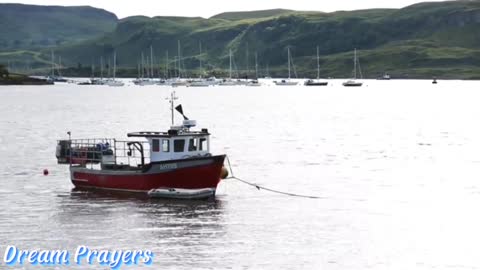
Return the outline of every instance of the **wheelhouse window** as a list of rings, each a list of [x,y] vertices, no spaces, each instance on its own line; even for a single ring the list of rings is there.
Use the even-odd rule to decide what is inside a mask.
[[[160,144],[158,139],[152,139],[152,151],[155,152],[159,152],[160,150]]]
[[[163,139],[162,142],[162,152],[170,152],[170,145],[169,140],[165,139]]]
[[[209,150],[206,148],[208,148],[207,139],[205,138],[200,138],[199,141],[199,151],[205,151]]]
[[[197,140],[195,138],[191,138],[189,141],[188,151],[193,152],[193,151],[197,151]]]
[[[183,152],[185,147],[185,140],[183,139],[177,139],[179,140],[174,140],[174,152]]]

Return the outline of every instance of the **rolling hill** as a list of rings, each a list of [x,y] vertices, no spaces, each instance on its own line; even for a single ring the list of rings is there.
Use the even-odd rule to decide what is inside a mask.
[[[14,49],[35,49],[50,46],[57,46],[72,42],[76,42],[97,37],[107,33],[113,31],[117,22],[117,17],[112,13],[103,10],[90,7],[69,7],[47,6],[40,6],[16,4],[0,4],[0,50],[4,51]]]
[[[163,69],[168,51],[170,67],[174,66],[173,58],[178,54],[178,41],[181,45],[182,67],[192,76],[199,73],[200,59],[207,73],[219,75],[225,74],[229,64],[229,50],[233,52],[235,69],[239,76],[253,75],[255,54],[257,54],[260,76],[266,75],[267,66],[271,76],[286,76],[287,48],[291,49],[296,71],[299,77],[314,76],[316,66],[316,46],[320,47],[322,75],[326,77],[349,77],[352,67],[353,48],[357,48],[363,72],[367,77],[376,77],[387,71],[394,77],[411,78],[429,78],[433,76],[448,78],[480,78],[480,1],[448,1],[417,4],[400,9],[377,9],[335,12],[331,13],[282,10],[272,10],[252,12],[230,12],[217,15],[210,18],[160,17],[130,17],[120,20],[112,31],[100,37],[59,46],[55,49],[68,66],[83,67],[98,63],[103,57],[106,63],[116,50],[118,59],[117,65],[129,75],[135,75],[142,51],[147,56],[151,45],[155,55],[155,66]],[[39,67],[49,62],[49,50],[21,51],[12,59],[29,59]],[[7,56],[0,53],[0,61]]]

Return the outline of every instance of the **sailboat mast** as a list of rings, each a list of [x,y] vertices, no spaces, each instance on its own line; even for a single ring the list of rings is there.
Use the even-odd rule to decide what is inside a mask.
[[[180,79],[181,75],[181,53],[180,44],[180,40],[178,40],[178,76]]]
[[[356,47],[354,50],[354,79],[356,79],[356,73],[357,69],[356,66],[357,62],[356,58],[357,60],[357,56]]]
[[[287,48],[288,52],[288,79],[292,78],[291,77],[290,64],[290,47]]]
[[[168,79],[169,77],[169,58],[168,49],[166,52],[166,58],[165,69],[166,67],[165,72],[165,79]]]
[[[103,58],[102,56],[100,60],[101,70],[101,79],[103,82],[103,64],[104,66],[103,62]]]
[[[141,77],[143,80],[144,76],[144,55],[142,50],[141,57]]]
[[[58,70],[57,71],[60,77],[62,76],[60,71],[62,66],[61,61],[61,56],[59,56],[59,61]]]
[[[153,78],[154,76],[153,69],[153,48],[151,44],[150,49],[150,78],[154,79]]]
[[[53,79],[54,75],[55,64],[54,53],[52,49],[51,53],[52,61],[52,69],[51,71],[52,75],[51,75]]]
[[[141,76],[141,66],[140,62],[137,62],[137,78],[140,78]]]
[[[246,76],[248,79],[249,71],[249,44],[247,41],[246,46]]]
[[[255,54],[255,78],[258,79],[258,56],[256,51]]]
[[[317,46],[317,79],[321,78],[320,77],[320,71],[319,56],[319,46]]]
[[[229,77],[231,80],[232,76],[232,52],[230,48],[229,53],[230,64],[229,67]]]
[[[113,79],[115,82],[116,74],[116,51],[114,51],[113,66],[114,64],[113,71]]]
[[[201,61],[202,48],[201,41],[199,41],[199,59],[200,69],[200,73],[202,73],[202,59]]]

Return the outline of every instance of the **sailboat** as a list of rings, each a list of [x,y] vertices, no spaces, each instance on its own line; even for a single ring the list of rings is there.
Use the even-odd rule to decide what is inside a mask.
[[[68,82],[68,80],[62,77],[60,73],[60,69],[59,69],[56,68],[54,52],[53,53],[53,49],[51,52],[52,62],[51,76],[48,76],[47,79],[48,81],[53,82]],[[57,69],[57,73],[60,75],[56,76],[55,74],[55,70]],[[59,64],[61,67],[61,58],[59,58]]]
[[[199,58],[198,56],[199,62],[199,68],[200,76],[197,78],[189,82],[188,86],[191,87],[208,87],[215,84],[215,80],[208,80],[204,79],[202,75],[205,73],[202,67],[202,61],[201,57],[202,53],[202,49],[201,42],[199,42]]]
[[[135,81],[133,82],[137,85],[144,86],[154,85],[157,83],[154,79],[154,72],[153,67],[154,63],[153,58],[153,48],[151,44],[150,49],[150,59],[149,59],[147,54],[146,59],[146,66],[143,61],[144,59],[143,54],[142,52],[142,57],[141,62],[142,60],[141,68],[142,74],[146,68],[148,78],[144,78],[144,76],[142,75],[142,78]],[[148,64],[150,64],[150,67],[148,67]]]
[[[179,77],[170,79],[168,83],[173,87],[186,86],[188,85],[187,81],[181,79],[182,75],[182,62],[181,45],[180,40],[177,40],[178,50],[178,54],[177,61],[174,62],[177,64],[178,76]],[[178,64],[177,62],[178,60]]]
[[[275,81],[273,82],[278,86],[293,86],[298,85],[298,82],[290,81],[291,77],[291,62],[290,47],[287,47],[288,55],[288,78],[287,80]]]
[[[254,87],[263,85],[259,82],[258,77],[258,57],[256,52],[255,54],[255,78],[254,80],[250,80],[247,84],[247,86],[252,86]]]
[[[357,71],[357,63],[358,63],[356,47],[354,50],[354,67],[353,72],[354,76],[353,79],[351,79],[343,83],[343,86],[350,87],[359,87],[363,85],[363,83],[358,81],[356,81]],[[359,68],[360,75],[362,78],[362,75],[360,67]]]
[[[320,78],[320,72],[319,55],[319,48],[317,45],[317,77],[315,80],[311,79],[307,80],[304,84],[306,86],[324,86],[328,85],[328,82],[326,81],[321,81]]]
[[[113,71],[113,79],[108,81],[107,85],[113,87],[120,87],[124,86],[124,83],[121,81],[117,81],[116,78],[116,50],[114,53],[114,61],[113,66],[114,64]]]
[[[224,79],[218,84],[221,86],[234,86],[238,85],[237,82],[232,79],[232,66],[233,60],[232,51],[230,48],[229,53],[229,78],[225,79]]]

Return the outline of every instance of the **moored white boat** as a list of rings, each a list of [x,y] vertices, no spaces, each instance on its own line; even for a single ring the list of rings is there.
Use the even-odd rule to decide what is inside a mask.
[[[274,81],[274,84],[278,86],[293,86],[298,85],[298,82],[294,81],[291,81],[291,62],[290,47],[287,48],[288,52],[288,79],[283,79],[279,81]]]
[[[113,79],[107,81],[106,85],[113,87],[121,87],[125,85],[124,82],[117,80],[116,79],[116,50],[114,53],[114,58],[113,63],[114,61],[113,72]]]
[[[154,198],[177,199],[205,199],[214,197],[216,191],[214,188],[192,189],[170,188],[160,188],[156,189],[153,189],[148,192],[149,197]]]
[[[117,80],[108,80],[106,84],[109,86],[114,87],[121,87],[125,85],[125,83],[121,81]]]
[[[283,79],[279,81],[274,81],[274,84],[278,86],[293,86],[298,85],[298,82],[290,80],[291,79]]]
[[[263,86],[261,85],[263,84],[258,81],[260,80],[251,80],[250,82],[249,80],[246,86],[253,87]]]
[[[357,64],[358,62],[359,63],[357,57],[357,52],[355,48],[354,50],[354,63],[353,74],[353,78],[343,83],[343,86],[348,87],[359,87],[363,85],[363,83],[359,81],[357,81]],[[360,73],[360,77],[363,77],[361,71],[359,64],[358,64],[358,67]]]
[[[317,45],[317,78],[315,79],[309,79],[304,82],[304,85],[307,86],[327,86],[328,84],[328,82],[320,79],[320,67],[319,52],[319,48]]]

